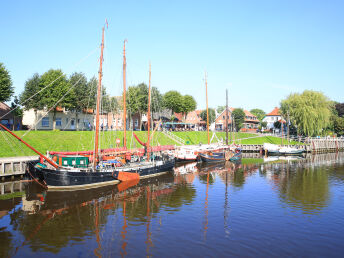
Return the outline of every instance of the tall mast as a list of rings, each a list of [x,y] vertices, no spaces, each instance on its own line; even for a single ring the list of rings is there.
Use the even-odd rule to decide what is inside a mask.
[[[101,51],[100,60],[99,77],[97,93],[96,112],[96,122],[95,131],[96,129],[95,138],[95,142],[94,161],[94,168],[96,167],[97,163],[98,156],[99,134],[99,120],[100,100],[101,91],[102,73],[102,65],[103,59],[104,39],[104,26],[102,29],[102,36]]]
[[[226,124],[226,145],[228,145],[228,91],[226,88],[226,120],[225,118]],[[227,173],[226,174],[227,176]]]
[[[123,122],[124,130],[123,141],[123,145],[126,149],[126,63],[125,48],[125,44],[127,40],[124,40],[123,57]]]
[[[148,112],[147,116],[148,126],[148,132],[147,149],[147,158],[149,162],[150,154],[150,125],[151,117],[150,113],[151,97],[151,64],[149,64],[149,84],[148,101]]]
[[[205,71],[205,78],[206,94],[206,102],[207,118],[207,134],[208,144],[210,144],[209,131],[209,120],[208,105],[208,101],[207,86],[207,75]]]

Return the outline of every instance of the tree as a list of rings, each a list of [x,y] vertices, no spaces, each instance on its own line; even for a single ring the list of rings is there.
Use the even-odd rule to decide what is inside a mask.
[[[224,106],[218,106],[216,110],[218,114],[220,114],[224,111],[226,107]]]
[[[335,106],[335,108],[338,114],[338,116],[343,117],[344,115],[344,103],[336,103]]]
[[[56,127],[56,107],[59,106],[67,108],[71,108],[73,105],[73,97],[71,93],[67,94],[71,86],[65,74],[59,69],[55,70],[51,69],[45,73],[41,76],[40,85],[43,87],[50,85],[43,91],[42,98],[42,103],[48,110],[53,109],[53,131]]]
[[[12,81],[9,73],[6,69],[2,62],[1,64],[0,62],[0,102],[2,102],[9,101],[14,92],[14,89],[12,85]]]
[[[26,110],[32,109],[34,110],[35,116],[34,129],[37,130],[37,125],[36,127],[37,119],[37,110],[40,110],[44,108],[44,105],[42,101],[42,97],[43,93],[39,91],[42,89],[41,78],[39,74],[35,73],[32,77],[25,82],[25,85],[24,90],[21,94],[19,98],[21,104],[24,108]]]
[[[76,126],[76,130],[79,130],[78,116],[79,112],[81,112],[89,107],[90,91],[86,76],[82,73],[74,73],[70,76],[69,80],[69,84],[73,86],[73,89],[71,93],[72,95],[72,99],[73,99],[71,107],[75,112]]]
[[[15,96],[13,102],[11,104],[11,108],[13,112],[14,116],[14,119],[13,126],[12,130],[15,130],[16,122],[16,118],[19,117],[19,118],[23,116],[23,111],[21,107],[20,108],[19,100],[17,96]]]
[[[275,121],[274,124],[274,128],[279,129],[281,129],[281,122],[279,121]]]
[[[233,110],[232,115],[233,116],[235,125],[236,131],[239,131],[242,127],[245,120],[245,113],[242,108],[237,108]]]
[[[261,125],[261,127],[266,128],[267,126],[267,122],[265,121],[260,123]]]
[[[339,136],[340,136],[344,135],[344,117],[335,117],[333,123],[333,128],[335,133]]]
[[[209,120],[209,125],[213,123],[214,122],[216,118],[215,109],[211,108],[208,108]],[[200,117],[203,119],[201,120],[207,121],[207,111],[205,110],[203,110],[200,115]]]
[[[262,122],[262,121],[266,114],[263,110],[257,108],[255,109],[250,110],[251,113],[257,117],[260,122]]]
[[[151,94],[151,111],[153,112],[157,112],[162,111],[163,107],[163,97],[159,90],[155,87],[152,87]]]
[[[324,129],[325,129],[330,125],[331,109],[331,102],[323,93],[309,90],[305,90],[302,94],[296,93],[290,94],[286,99],[282,100],[281,105],[281,111],[285,118],[289,114],[290,119],[293,124],[297,127],[299,132],[308,136],[314,136],[322,134]]]
[[[187,115],[190,111],[196,110],[197,104],[194,98],[190,95],[186,95],[182,97],[182,113],[184,114],[185,120]]]
[[[179,113],[183,111],[183,98],[181,94],[179,92],[175,91],[168,91],[170,92],[166,92],[163,97],[164,105],[166,108],[171,109],[173,113]]]

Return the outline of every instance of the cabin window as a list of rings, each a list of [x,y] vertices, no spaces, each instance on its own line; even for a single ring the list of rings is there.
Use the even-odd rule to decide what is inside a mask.
[[[66,159],[63,163],[64,165],[68,165],[68,163]]]
[[[81,165],[85,163],[84,162],[83,160],[80,160],[80,163]]]
[[[42,120],[42,127],[49,127],[49,118],[48,117],[44,117]]]
[[[56,126],[62,126],[62,119],[60,118],[56,118]]]
[[[74,160],[72,160],[72,165],[75,165],[76,163],[76,161]]]

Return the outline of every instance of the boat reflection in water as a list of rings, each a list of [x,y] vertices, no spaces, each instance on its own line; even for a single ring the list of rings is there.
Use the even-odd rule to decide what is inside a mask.
[[[244,158],[238,163],[227,162],[212,164],[189,163],[176,168],[175,172],[154,178],[84,191],[58,192],[45,191],[34,183],[27,183],[23,192],[16,197],[0,199],[1,214],[0,243],[1,256],[41,256],[45,255],[92,256],[221,256],[275,256],[289,254],[294,255],[301,254],[319,256],[334,256],[343,250],[340,236],[344,235],[342,215],[344,208],[342,197],[344,182],[344,153],[307,156],[303,159],[287,160],[277,160],[265,162],[263,158]]]

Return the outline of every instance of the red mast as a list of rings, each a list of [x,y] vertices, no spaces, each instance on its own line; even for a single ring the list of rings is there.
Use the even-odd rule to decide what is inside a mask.
[[[36,153],[41,157],[46,160],[49,164],[56,168],[58,168],[58,165],[41,153],[34,148],[23,140],[18,136],[12,132],[0,123],[0,127],[4,129],[4,130],[8,132],[13,136],[19,140],[19,141],[23,143],[32,150]]]
[[[147,159],[149,162],[150,154],[150,124],[151,118],[150,113],[151,97],[151,64],[149,64],[149,86],[148,103],[148,112],[147,116],[148,126],[148,132],[147,149]]]
[[[98,158],[99,132],[99,120],[100,100],[101,91],[102,73],[102,65],[103,59],[104,39],[104,26],[102,29],[102,38],[101,49],[100,62],[99,75],[99,79],[97,93],[96,113],[96,122],[95,131],[96,129],[95,137],[95,141],[94,160],[94,168],[96,167]]]
[[[123,142],[123,146],[126,147],[126,63],[125,48],[125,44],[127,40],[124,40],[123,57],[123,123],[124,129]]]

